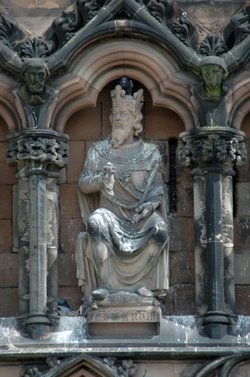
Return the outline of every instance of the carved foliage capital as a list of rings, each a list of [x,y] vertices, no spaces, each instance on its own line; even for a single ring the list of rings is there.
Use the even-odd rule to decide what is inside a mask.
[[[66,138],[56,137],[56,135],[42,135],[34,133],[35,134],[28,134],[22,135],[18,137],[9,139],[7,157],[7,161],[9,165],[28,164],[32,167],[40,168],[45,169],[50,165],[58,168],[62,168],[66,165],[68,158],[68,146]]]
[[[203,131],[190,134],[183,135],[180,141],[179,152],[179,158],[182,165],[189,167],[197,166],[207,164],[219,164],[224,165],[233,164],[237,166],[243,165],[246,161],[247,153],[243,134],[236,131],[234,133],[228,132],[230,133],[224,132],[220,133],[215,131],[207,133]]]

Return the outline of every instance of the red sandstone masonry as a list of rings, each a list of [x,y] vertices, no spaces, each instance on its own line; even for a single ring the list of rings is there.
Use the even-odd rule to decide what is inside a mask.
[[[185,131],[183,123],[179,117],[173,111],[164,108],[154,107],[148,103],[145,112],[145,139],[154,139],[159,140],[173,138],[177,138],[180,132]]]
[[[245,315],[249,315],[250,311],[250,290],[249,285],[241,286],[236,285],[236,290],[235,288],[236,294],[236,314]]]
[[[0,241],[0,253],[8,253],[11,251],[12,243],[12,233],[11,220],[0,220],[0,228],[1,232]]]
[[[0,288],[0,294],[1,310],[0,315],[5,317],[6,316],[14,316],[18,315],[18,289],[16,288]]]
[[[77,183],[83,166],[84,161],[85,149],[85,142],[83,141],[70,141],[69,144],[69,161],[67,167],[67,183]]]
[[[184,285],[180,285],[173,287],[174,293],[174,302],[175,314],[178,315],[182,314],[183,315],[189,315],[194,314],[196,313],[195,302],[195,287],[194,285],[182,284]]]
[[[69,304],[71,310],[78,310],[80,305],[81,301],[83,295],[79,287],[59,287],[59,298],[65,298]]]
[[[80,141],[87,140],[96,140],[101,138],[101,105],[98,103],[96,108],[90,108],[81,110],[74,114],[69,120],[65,128],[64,132],[69,134],[71,141],[75,140],[77,141],[82,140]]]
[[[80,211],[78,201],[77,188],[77,184],[72,185],[66,184],[60,186],[60,218],[62,219],[69,218],[67,219],[75,218],[79,218],[80,216]]]
[[[58,257],[59,265],[59,285],[62,287],[66,287],[77,286],[76,272],[76,268],[75,261],[74,253],[61,253],[63,254],[59,254],[59,259]]]
[[[83,228],[82,219],[80,217],[73,219],[62,219],[60,225],[60,251],[64,253],[70,253],[74,254],[75,252],[76,240],[79,233],[79,232],[83,230]]]
[[[0,219],[11,219],[12,215],[12,185],[0,185]]]
[[[171,252],[170,255],[170,286],[174,286],[178,284],[189,283],[194,284],[195,282],[195,259],[194,252]]]
[[[8,166],[6,161],[7,149],[7,142],[0,142],[0,173],[1,171],[0,178],[0,184],[14,184],[16,181],[15,175],[16,173],[16,167],[10,167]]]

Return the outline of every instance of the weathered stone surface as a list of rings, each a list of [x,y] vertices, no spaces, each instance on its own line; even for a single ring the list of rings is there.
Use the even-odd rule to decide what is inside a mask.
[[[249,285],[236,285],[235,289],[236,293],[236,314],[247,315],[249,315],[250,313],[250,293],[249,295],[250,289]]]
[[[169,221],[170,227],[170,251],[176,251],[193,250],[194,248],[194,226],[193,219],[188,217],[178,217],[175,215],[170,215]]]
[[[159,327],[161,316],[161,312],[159,308],[142,308],[126,306],[126,308],[122,308],[98,309],[93,310],[88,313],[87,322],[88,320],[88,332],[90,336],[99,337],[110,337],[115,338],[124,336],[134,338],[138,337],[140,338],[158,335],[160,331]]]
[[[176,251],[170,253],[170,271],[173,271],[174,273],[170,275],[170,286],[174,286],[178,284],[190,283],[194,284],[195,278],[195,269],[194,252],[176,252]]]
[[[5,304],[0,306],[0,316],[10,316],[17,315],[18,313],[18,289],[16,288],[0,288],[0,302]]]
[[[147,362],[145,366],[147,371],[151,375],[155,375],[156,377],[156,371],[155,366],[157,369],[157,377],[177,377],[181,376],[186,377],[191,376],[196,371],[199,369],[200,364],[196,362],[188,363],[184,362],[178,363],[180,364],[171,362],[166,364],[165,362],[159,362],[158,360],[157,364],[157,368],[153,363]]]
[[[249,249],[244,251],[235,253],[235,283],[241,285],[249,285],[249,290],[250,288],[250,253]]]
[[[249,152],[250,148],[250,139],[247,139],[246,142],[246,146],[248,153],[247,160],[245,164],[243,166],[237,167],[236,171],[237,173],[235,180],[236,182],[236,188],[240,182],[249,182],[250,180],[250,156]],[[245,132],[249,129],[244,129],[244,133]]]
[[[14,184],[16,181],[15,175],[16,173],[16,168],[14,167],[10,167],[8,166],[6,161],[7,151],[7,143],[5,142],[0,142],[0,169],[1,173],[0,178],[0,184]]]
[[[234,2],[228,3],[226,8],[222,1],[216,1],[216,7],[209,1],[205,1],[201,2],[198,7],[195,3],[197,0],[191,2],[184,0],[182,5],[186,12],[191,15],[194,21],[192,22],[198,22],[200,25],[200,38],[204,37],[208,34],[216,34],[225,27],[228,23],[231,15],[237,11],[242,6],[239,2]]]
[[[14,366],[8,365],[10,366],[1,366],[0,369],[0,377],[5,377],[9,375],[11,375],[13,377],[20,377],[21,370],[21,366]]]
[[[69,304],[71,310],[78,310],[80,306],[82,297],[82,293],[80,289],[80,288],[74,286],[68,287],[60,287],[59,285],[59,298],[63,298],[66,299]]]
[[[236,198],[236,208],[237,216],[250,216],[250,182],[240,182],[236,184],[235,192]]]
[[[0,220],[0,223],[1,235],[4,235],[0,237],[0,253],[3,252],[5,253],[10,251],[11,250],[12,242],[12,230],[11,221],[9,220]]]
[[[5,141],[6,136],[8,132],[7,125],[3,119],[2,119],[0,115],[0,141]]]
[[[193,188],[193,183],[190,181],[181,181],[181,179],[177,186],[177,212],[179,216],[188,217],[192,217],[194,213]]]
[[[75,140],[77,141],[92,140],[96,140],[102,138],[101,127],[101,105],[98,103],[96,108],[89,108],[81,110],[74,114],[68,121],[64,132],[69,134],[71,141]]]
[[[29,31],[34,35],[39,35],[45,31],[51,24],[56,17],[61,15],[61,13],[66,6],[70,4],[71,0],[12,0],[8,1],[2,0],[0,2],[0,6],[7,10],[9,15],[15,19],[19,23],[21,27]]]
[[[0,219],[11,219],[11,215],[12,205],[11,201],[12,197],[12,186],[10,185],[0,185],[0,204],[1,202],[0,209]]]
[[[237,217],[235,220],[234,224],[235,244],[235,250],[248,250],[250,247],[250,218],[246,217]]]
[[[125,291],[120,291],[109,295],[103,299],[94,299],[92,306],[87,312],[88,334],[95,337],[98,336],[110,338],[123,337],[121,336],[135,338],[139,337],[141,338],[160,334],[161,309],[153,297],[147,297]]]
[[[31,7],[39,8],[43,8],[60,7],[68,5],[70,2],[70,0],[8,0],[8,2],[4,1],[6,0],[1,0],[0,2],[0,6],[2,6],[6,8],[13,8],[24,7],[33,8]]]
[[[13,288],[17,288],[18,286],[18,270],[19,256],[16,254],[10,254],[4,253],[6,254],[0,254],[0,287]],[[4,305],[6,305],[6,302],[4,302]]]
[[[181,284],[183,285],[178,285],[174,287],[173,286],[174,292],[174,303],[175,313],[176,315],[183,314],[192,314],[196,313],[195,302],[195,288],[194,284]]]
[[[82,169],[83,162],[84,160],[85,146],[85,142],[83,141],[72,141],[70,142],[69,143],[69,161],[67,165],[67,182],[70,183],[74,183],[78,182],[79,176]]]
[[[165,297],[161,299],[163,315],[172,315],[175,313],[174,304],[174,289],[170,288],[166,293]]]
[[[65,253],[73,253],[74,255],[76,240],[77,236],[82,229],[82,226],[81,217],[73,219],[71,218],[62,219],[60,225],[60,250]]]
[[[58,261],[59,269],[58,273],[59,277],[59,285],[60,287],[64,287],[77,286],[76,273],[76,269],[75,258],[74,254],[68,253],[63,253],[59,255]]]
[[[63,184],[65,185],[60,186],[60,208],[61,218],[79,218],[80,216],[80,211],[78,203],[77,194],[77,185],[73,184],[75,185]]]
[[[148,103],[145,112],[145,138],[148,139],[165,140],[171,138],[178,138],[179,134],[186,130],[183,123],[176,113],[168,109],[161,108],[157,107],[154,107]]]

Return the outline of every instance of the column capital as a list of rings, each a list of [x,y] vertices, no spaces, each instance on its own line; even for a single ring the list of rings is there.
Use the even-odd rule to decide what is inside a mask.
[[[45,173],[49,166],[58,169],[62,168],[66,165],[68,158],[68,143],[69,137],[65,134],[51,130],[30,130],[24,129],[7,135],[8,148],[7,157],[7,161],[9,165],[17,165],[21,167],[25,166],[26,168],[24,174]]]
[[[180,163],[184,166],[193,168],[202,166],[207,167],[214,165],[223,167],[228,166],[232,167],[233,165],[240,166],[246,162],[247,154],[245,143],[244,144],[245,135],[242,131],[227,127],[202,127],[204,128],[194,129],[189,131],[183,132],[180,136],[179,155]]]

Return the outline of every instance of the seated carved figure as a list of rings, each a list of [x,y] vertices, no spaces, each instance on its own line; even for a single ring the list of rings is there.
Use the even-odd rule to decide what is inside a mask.
[[[112,97],[112,112],[110,118],[112,129],[112,135],[110,139],[100,141],[91,146],[88,152],[84,167],[79,180],[79,190],[80,204],[83,221],[86,226],[86,232],[81,233],[78,238],[76,254],[78,279],[85,296],[89,296],[96,288],[104,287],[110,292],[125,290],[135,292],[143,286],[152,291],[160,291],[168,289],[168,232],[164,194],[164,186],[162,176],[162,160],[157,146],[143,141],[137,136],[142,130],[141,122],[142,118],[141,110],[144,92],[140,90],[132,95],[127,95],[119,84],[111,93]]]

